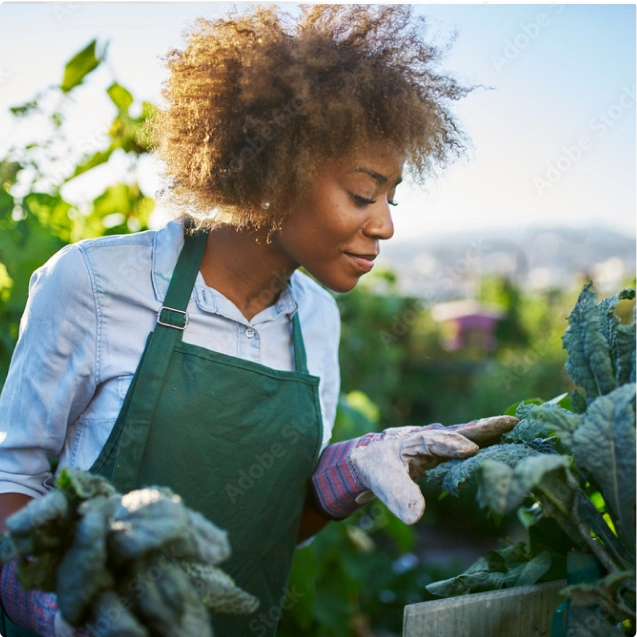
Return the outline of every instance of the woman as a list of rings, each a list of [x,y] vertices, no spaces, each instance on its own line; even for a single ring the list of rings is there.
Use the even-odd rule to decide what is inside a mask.
[[[333,519],[343,519],[376,494],[406,523],[414,523],[424,512],[424,500],[414,480],[443,459],[473,455],[479,447],[461,434],[441,428],[400,428],[329,446],[339,387],[338,358],[339,314],[329,290],[347,293],[372,268],[380,243],[394,234],[390,212],[405,165],[417,181],[462,149],[461,134],[444,104],[470,91],[432,69],[440,52],[422,41],[422,20],[412,18],[409,6],[327,6],[306,7],[296,21],[270,6],[217,21],[200,20],[189,32],[185,49],[168,53],[164,108],[156,113],[148,130],[164,163],[175,220],[156,231],[84,241],[63,249],[33,275],[19,340],[0,402],[0,430],[7,431],[0,456],[0,521],[51,487],[50,459],[59,455],[59,467],[76,466],[106,475],[122,493],[144,484],[165,484],[229,533],[234,555],[223,567],[244,588],[261,599],[260,611],[279,611],[295,546]],[[20,590],[12,564],[3,567],[1,586],[6,635],[52,635],[63,631],[54,596]],[[217,618],[213,622],[216,636],[235,637],[249,632],[252,618]]]

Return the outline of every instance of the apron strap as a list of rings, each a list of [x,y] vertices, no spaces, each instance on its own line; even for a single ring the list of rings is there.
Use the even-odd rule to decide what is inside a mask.
[[[300,323],[298,311],[293,315],[293,340],[295,363],[295,370],[299,372],[304,372],[308,374],[306,353]]]
[[[201,231],[194,234],[186,234],[184,238],[184,245],[179,256],[164,302],[164,308],[175,310],[182,312],[186,310],[195,284],[205,249],[208,235],[206,232]]]
[[[149,337],[148,343],[136,373],[135,384],[144,386],[145,392],[134,391],[126,415],[126,426],[119,444],[112,477],[112,481],[118,490],[125,494],[136,487],[138,475],[150,428],[175,345],[182,340],[182,333],[188,323],[187,307],[199,270],[207,239],[207,233],[199,232],[195,234],[185,234],[184,245],[181,251],[162,307],[158,315],[158,323]]]

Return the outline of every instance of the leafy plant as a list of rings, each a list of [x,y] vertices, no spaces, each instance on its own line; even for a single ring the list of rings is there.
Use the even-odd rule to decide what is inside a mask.
[[[47,87],[27,103],[12,107],[10,111],[15,118],[27,121],[38,131],[43,123],[51,133],[21,147],[10,147],[0,161],[0,325],[0,387],[4,381],[12,352],[18,336],[20,318],[26,304],[29,280],[34,270],[42,265],[64,245],[86,238],[146,229],[155,201],[144,194],[135,179],[106,186],[103,192],[85,205],[77,205],[68,200],[67,187],[76,179],[91,171],[95,173],[116,154],[127,156],[133,176],[139,159],[148,152],[148,144],[143,131],[143,125],[153,109],[149,102],[139,104],[139,115],[132,115],[134,100],[130,92],[114,79],[104,94],[114,111],[113,119],[103,132],[96,131],[73,143],[66,138],[65,111],[75,97],[74,92],[99,67],[105,68],[106,46],[97,51],[97,44],[94,40],[69,60],[59,81]]]
[[[544,577],[550,567],[545,560],[563,559],[565,546],[586,552],[594,562],[596,575],[569,585],[563,592],[570,599],[569,628],[581,629],[593,614],[597,620],[588,622],[587,635],[621,635],[618,625],[634,628],[635,612],[635,502],[636,498],[635,475],[635,322],[625,326],[613,312],[619,301],[635,299],[635,290],[627,289],[598,303],[589,281],[584,287],[568,319],[570,325],[563,336],[563,345],[568,354],[567,370],[578,389],[546,403],[533,399],[520,403],[515,412],[520,421],[498,444],[481,450],[471,459],[449,461],[429,471],[426,477],[453,495],[457,495],[460,486],[476,479],[479,486],[477,497],[480,504],[499,516],[518,510],[518,517],[529,530],[530,548],[528,553],[516,546],[501,554],[494,569],[494,554],[480,560],[460,576],[427,587],[430,592],[445,596],[521,584],[515,575],[525,556],[529,570],[524,583],[533,583]],[[563,531],[551,537],[541,531],[553,520]],[[541,557],[546,568],[536,568]],[[564,574],[551,570],[558,577]]]
[[[230,556],[227,534],[196,512],[185,507],[179,497],[166,488],[148,487],[121,496],[105,478],[69,467],[61,471],[54,490],[45,496],[34,500],[7,520],[8,533],[0,541],[0,560],[6,562],[18,556],[18,576],[25,589],[38,588],[56,593],[62,617],[73,626],[99,626],[99,634],[105,637],[124,634],[142,637],[184,635],[213,636],[207,609],[215,613],[242,614],[254,611],[259,601],[242,590],[217,565]]]
[[[521,542],[496,550],[489,551],[486,557],[481,558],[459,576],[430,584],[427,588],[430,592],[441,597],[447,597],[488,590],[528,585],[535,583],[549,570],[551,563],[551,557],[546,550],[533,557],[529,554],[525,543]]]

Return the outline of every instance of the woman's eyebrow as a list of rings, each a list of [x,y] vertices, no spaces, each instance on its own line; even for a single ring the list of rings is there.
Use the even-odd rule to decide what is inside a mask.
[[[368,175],[371,177],[381,185],[387,183],[388,179],[387,177],[377,172],[367,168],[363,167],[358,167],[349,172],[353,173],[356,172],[360,172]],[[402,176],[396,182],[396,186],[402,182]]]

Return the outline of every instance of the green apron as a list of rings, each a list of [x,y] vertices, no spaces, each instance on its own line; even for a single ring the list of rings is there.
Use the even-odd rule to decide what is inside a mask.
[[[282,608],[292,602],[286,588],[310,476],[315,468],[322,440],[322,422],[318,390],[319,378],[308,373],[298,311],[293,317],[294,372],[282,371],[183,342],[182,333],[187,324],[187,307],[206,245],[207,234],[187,235],[154,331],[150,335],[113,430],[91,470],[110,479],[120,492],[151,485],[167,486],[183,497],[184,503],[227,531],[233,555],[219,566],[235,579],[236,584],[261,600],[259,608],[248,616],[214,616],[212,623],[216,637],[273,637]],[[29,637],[33,634],[10,634],[4,637]]]
[[[322,442],[322,423],[318,389],[319,378],[309,375],[298,312],[293,316],[294,372],[282,371],[182,342],[182,335],[187,323],[186,311],[206,245],[207,234],[187,235],[156,326],[150,337],[111,435],[91,470],[110,478],[121,493],[147,485],[169,486],[191,507],[228,532],[233,555],[220,565],[240,586],[260,599],[259,609],[248,617],[215,616],[212,622],[216,637],[274,636],[282,605],[286,600],[286,585],[296,544],[301,515]]]

